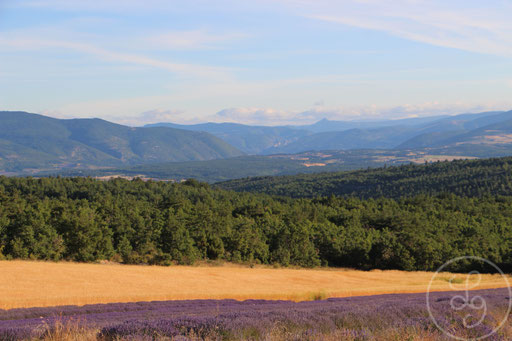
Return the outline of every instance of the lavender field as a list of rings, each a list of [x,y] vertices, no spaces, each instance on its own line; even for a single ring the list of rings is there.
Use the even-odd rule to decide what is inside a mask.
[[[303,302],[250,300],[241,302],[233,300],[164,301],[77,306],[0,310],[0,340],[59,339],[140,340],[341,340],[445,340],[449,339],[434,323],[428,314],[425,294],[396,294],[388,295],[342,298]],[[487,311],[471,309],[454,310],[450,302],[457,292],[432,293],[430,299],[433,314],[442,328],[454,335],[468,339],[476,338],[491,332],[507,312],[510,299],[507,289],[471,291],[471,297],[477,296],[486,302]],[[508,320],[501,329],[485,340],[512,340],[512,325]],[[483,315],[482,321],[470,329],[464,323],[464,319],[479,322]]]

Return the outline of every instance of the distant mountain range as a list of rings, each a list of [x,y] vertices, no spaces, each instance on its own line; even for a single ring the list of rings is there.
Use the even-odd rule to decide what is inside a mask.
[[[40,172],[52,172],[64,169],[79,170],[91,170],[100,169],[119,170],[123,174],[151,174],[156,177],[178,179],[196,176],[210,182],[246,176],[288,174],[336,170],[342,170],[412,162],[418,163],[445,159],[498,157],[512,155],[512,111],[378,121],[363,121],[359,122],[322,120],[312,125],[296,126],[253,126],[230,123],[208,123],[193,125],[179,125],[171,123],[161,123],[135,128],[116,124],[99,119],[78,119],[62,120],[24,112],[5,112],[0,112],[0,173],[33,174]]]
[[[254,126],[232,123],[208,123],[192,125],[182,125],[170,123],[157,123],[144,126],[147,127],[167,127],[186,130],[207,132],[216,136],[240,150],[249,154],[269,154],[264,151],[274,148],[287,145],[296,141],[301,138],[312,134],[312,132],[306,128],[281,126],[274,127],[266,126]]]
[[[172,161],[205,160],[238,156],[244,153],[220,139],[208,133],[161,127],[149,128],[134,128],[116,124],[99,119],[78,119],[62,120],[24,112],[10,112],[2,111],[0,115],[0,170],[5,172],[32,169],[48,169],[105,167]]]
[[[458,154],[470,151],[476,156],[494,156],[508,153],[509,148],[512,144],[512,111],[506,112],[488,112],[476,114],[464,114],[453,116],[446,116],[367,122],[334,121],[322,120],[312,125],[298,126],[279,126],[275,127],[255,126],[227,123],[209,123],[193,125],[178,125],[170,123],[160,123],[148,125],[152,127],[164,126],[187,130],[208,132],[222,139],[233,146],[249,154],[258,154],[262,155],[299,153],[308,151],[364,149],[395,149],[402,150],[424,148],[446,149]]]

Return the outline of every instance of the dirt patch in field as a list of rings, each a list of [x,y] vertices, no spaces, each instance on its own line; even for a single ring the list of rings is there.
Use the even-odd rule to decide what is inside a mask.
[[[305,163],[303,164],[305,167],[320,166],[324,166],[327,164],[325,163]]]

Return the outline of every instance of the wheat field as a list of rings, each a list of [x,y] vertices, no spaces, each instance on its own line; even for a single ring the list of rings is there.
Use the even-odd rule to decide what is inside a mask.
[[[0,261],[0,309],[65,305],[80,305],[100,303],[146,301],[157,300],[209,299],[283,299],[299,301],[330,297],[339,297],[393,293],[413,293],[426,291],[433,274],[428,272],[383,271],[377,270],[367,272],[363,271],[340,269],[299,269],[259,267],[252,268],[227,264],[220,266],[173,266],[169,267],[107,264],[60,263],[28,261]],[[498,275],[482,275],[480,284],[477,289],[497,288],[506,286],[502,277]],[[433,283],[432,290],[437,291],[452,290],[450,279],[452,275],[444,274]],[[466,279],[465,275],[456,275],[456,283]],[[478,280],[472,277],[469,282]]]

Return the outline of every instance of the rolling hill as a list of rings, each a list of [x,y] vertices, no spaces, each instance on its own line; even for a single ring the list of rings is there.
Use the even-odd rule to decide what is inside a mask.
[[[317,133],[303,137],[289,144],[270,148],[264,152],[268,154],[283,153],[298,153],[304,151],[337,150],[364,149],[392,149],[398,144],[414,136],[416,132],[414,128],[403,126],[380,127],[382,128],[365,129],[355,128],[340,132],[334,131]]]
[[[288,176],[277,176],[257,177],[234,180],[219,183],[214,186],[224,189],[242,192],[253,192],[292,197],[307,197],[311,198],[329,196],[354,196],[362,198],[376,198],[380,197],[397,198],[414,196],[419,194],[430,195],[435,195],[447,192],[463,196],[502,195],[512,195],[512,157],[505,157],[479,160],[456,160],[448,162],[439,162],[422,165],[407,165],[343,172],[336,172],[313,174],[304,174]]]
[[[419,164],[430,162],[460,159],[475,159],[475,157],[451,155],[430,155],[423,151],[415,152],[411,151],[366,149],[368,150],[338,150],[315,152],[306,152],[294,154],[260,155],[246,155],[232,158],[201,161],[171,162],[145,164],[115,168],[101,169],[72,169],[57,171],[43,171],[32,175],[39,176],[88,176],[106,179],[114,177],[122,177],[131,178],[138,177],[148,179],[180,182],[190,178],[209,183],[259,176],[273,176],[344,171],[414,163]]]
[[[182,125],[170,123],[147,124],[145,127],[168,127],[193,131],[202,131],[207,132],[216,136],[228,143],[245,152],[251,154],[260,154],[270,148],[288,144],[312,133],[299,127],[292,127],[278,126],[274,127],[268,126],[253,126],[231,123],[208,123],[192,125]]]
[[[210,183],[254,176],[287,175],[302,173],[309,173],[360,169],[366,167],[375,167],[382,166],[385,162],[377,160],[379,156],[368,150],[366,155],[362,155],[362,151],[337,151],[329,154],[319,153],[304,153],[289,155],[272,155],[268,156],[254,155],[242,156],[233,158],[202,161],[169,162],[108,169],[88,170],[73,169],[56,172],[52,171],[40,172],[37,176],[59,175],[64,176],[89,176],[102,178],[117,177],[115,176],[149,178],[157,180],[166,180],[179,181],[191,178]],[[398,154],[386,159],[386,164],[399,164],[410,161],[403,160]],[[326,161],[331,162],[326,165]]]
[[[18,171],[24,169],[54,169],[74,167],[107,167],[148,163],[176,161],[205,160],[238,156],[243,153],[211,134],[163,127],[147,128],[134,128],[120,125],[99,119],[78,119],[62,120],[24,112],[8,112],[2,111],[0,115],[0,171]]]

